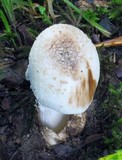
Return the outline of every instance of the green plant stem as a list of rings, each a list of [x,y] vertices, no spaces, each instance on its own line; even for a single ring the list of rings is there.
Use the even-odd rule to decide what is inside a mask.
[[[40,13],[43,17],[45,22],[49,24],[50,26],[52,23],[52,22],[46,13],[46,11],[45,7],[41,6],[38,6],[39,11]]]

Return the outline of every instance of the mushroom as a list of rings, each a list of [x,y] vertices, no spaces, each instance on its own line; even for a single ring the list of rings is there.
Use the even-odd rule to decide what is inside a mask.
[[[98,83],[100,72],[100,67],[98,55],[96,49],[94,45],[88,37],[79,29],[71,25],[63,24],[56,24],[46,29],[38,36],[33,45],[30,52],[29,59],[29,64],[26,73],[26,79],[30,81],[31,88],[36,98],[37,102],[39,118],[45,129],[44,133],[48,138],[46,139],[47,143],[53,144],[57,143],[54,137],[58,137],[58,135],[65,127],[68,121],[69,115],[80,114],[84,112],[90,105],[93,99],[96,88]],[[49,134],[50,130],[54,133]]]

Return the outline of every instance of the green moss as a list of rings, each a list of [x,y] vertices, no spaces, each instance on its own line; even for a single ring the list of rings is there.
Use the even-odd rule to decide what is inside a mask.
[[[112,152],[115,150],[122,148],[122,117],[121,119],[122,111],[122,82],[121,82],[116,86],[115,86],[111,84],[109,86],[109,94],[106,101],[104,102],[103,106],[106,111],[107,114],[108,112],[108,118],[109,116],[108,121],[111,123],[107,125],[106,129],[107,133],[104,139],[105,144],[106,144],[109,151]]]
[[[122,148],[121,150],[117,150],[116,153],[103,157],[98,160],[122,160]]]

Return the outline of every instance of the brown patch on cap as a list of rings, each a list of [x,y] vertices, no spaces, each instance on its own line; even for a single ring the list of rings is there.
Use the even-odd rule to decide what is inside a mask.
[[[90,67],[89,62],[84,57],[85,61],[86,61],[87,67],[88,68],[88,84],[86,84],[86,85],[88,85],[88,90],[89,92],[88,92],[89,95],[86,95],[89,96],[89,103],[92,100],[96,87],[97,84],[96,84],[96,80],[95,81],[93,77],[92,71]],[[85,86],[85,84],[83,84],[83,88]],[[84,83],[84,82],[83,82]],[[85,89],[85,88],[84,88]]]
[[[50,45],[48,51],[49,55],[51,58],[52,62],[54,66],[54,68],[56,68],[60,70],[60,74],[64,75],[73,76],[71,77],[76,77],[75,73],[77,72],[79,66],[80,54],[80,47],[78,43],[77,45],[77,41],[74,40],[72,36],[71,36],[66,33],[62,33],[64,34],[59,34],[51,40]]]
[[[76,90],[75,98],[76,102],[76,106],[78,107],[83,106],[85,105],[83,97],[83,94],[81,93],[82,91],[81,87],[77,87]]]
[[[84,107],[91,102],[96,88],[96,80],[94,80],[92,72],[90,68],[88,68],[88,76],[86,79],[85,76],[82,80],[81,78],[81,83],[76,87],[75,91],[72,92],[70,97],[69,98],[69,104],[70,106],[73,102],[76,106],[77,107],[82,107],[80,106]]]
[[[88,68],[88,78],[89,92],[89,101],[91,101],[93,97],[96,87],[96,80],[94,80],[92,72],[90,68]]]
[[[84,98],[84,95],[86,97],[85,90],[83,88],[85,88],[85,86],[83,87],[83,86],[86,82],[85,83],[85,78],[82,83],[78,86],[76,88],[74,92],[72,92],[70,97],[69,98],[69,105],[72,105],[74,103],[75,106],[77,107],[84,106],[86,103],[86,98]]]
[[[82,87],[84,91],[86,88],[86,79],[84,78],[82,83]]]

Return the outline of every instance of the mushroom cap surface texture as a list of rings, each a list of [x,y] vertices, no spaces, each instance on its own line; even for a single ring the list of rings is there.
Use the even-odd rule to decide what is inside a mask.
[[[31,85],[31,89],[32,89],[37,100],[39,104],[41,104],[46,107],[53,109],[60,112],[64,114],[76,114],[84,112],[92,102],[95,91],[98,83],[100,72],[100,67],[98,55],[96,49],[94,45],[88,37],[79,29],[73,26],[65,24],[55,24],[41,32],[35,41],[31,49],[29,57],[29,63],[28,68],[26,72],[26,79],[30,81]]]

